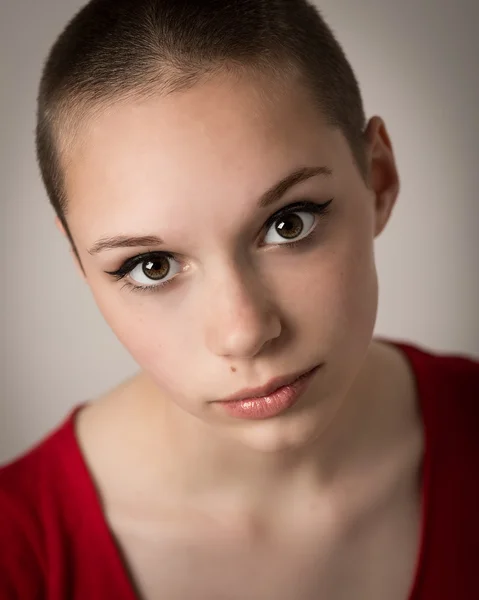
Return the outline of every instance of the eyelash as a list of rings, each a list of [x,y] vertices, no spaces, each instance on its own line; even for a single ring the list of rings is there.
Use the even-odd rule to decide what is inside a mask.
[[[302,212],[308,212],[323,217],[330,212],[330,206],[334,199],[332,198],[328,201],[321,204],[309,201],[302,201],[291,204],[278,211],[268,218],[263,227],[266,231],[278,220],[293,213]],[[174,254],[162,251],[156,251],[135,256],[125,261],[118,270],[111,272],[106,271],[106,273],[118,281],[123,279],[138,265],[149,260],[161,258],[168,258],[175,259],[177,258]],[[172,279],[149,286],[136,285],[126,282],[122,289],[126,287],[134,292],[153,292],[163,288],[174,281],[176,277],[170,278]],[[290,248],[295,248],[308,242],[316,227],[305,237],[297,241],[287,242],[279,244],[278,246]]]

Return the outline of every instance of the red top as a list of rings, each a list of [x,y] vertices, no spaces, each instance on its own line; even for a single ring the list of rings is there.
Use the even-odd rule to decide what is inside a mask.
[[[0,469],[0,600],[138,600],[124,564],[105,521],[97,494],[74,435],[74,418],[79,406],[61,427],[25,455]],[[425,435],[422,493],[422,538],[409,600],[479,600],[479,362],[456,356],[439,356],[409,345],[397,344],[407,355],[415,373]]]

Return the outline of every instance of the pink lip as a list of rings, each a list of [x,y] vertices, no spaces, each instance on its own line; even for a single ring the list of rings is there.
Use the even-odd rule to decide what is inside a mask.
[[[254,396],[244,397],[244,391],[226,400],[216,402],[230,415],[235,418],[256,420],[274,417],[280,414],[295,404],[301,395],[305,392],[321,364],[311,370],[295,376],[289,376],[286,378],[277,378],[262,388],[257,388],[252,391],[256,392],[260,389],[273,391],[261,396]],[[288,383],[278,386],[278,382],[287,381]]]
[[[220,402],[228,402],[242,400],[250,400],[267,396],[271,394],[280,388],[290,384],[297,380],[301,376],[305,375],[315,368],[304,371],[305,370],[286,376],[280,376],[272,379],[266,384],[260,387],[254,388],[246,388],[228,397],[218,400]]]

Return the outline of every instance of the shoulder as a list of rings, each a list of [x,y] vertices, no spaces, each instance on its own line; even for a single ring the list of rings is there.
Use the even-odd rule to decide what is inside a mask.
[[[433,350],[417,344],[402,342],[394,342],[395,346],[401,350],[407,358],[415,377],[418,391],[426,395],[430,395],[434,392],[437,398],[444,400],[452,399],[465,401],[470,399],[479,404],[479,360],[464,354]]]
[[[42,491],[50,475],[52,466],[56,463],[58,455],[57,450],[61,443],[60,438],[64,438],[64,431],[57,430],[51,433],[23,454],[0,467],[0,502],[4,509],[13,510],[20,515],[34,512],[39,509],[38,501],[41,497]]]
[[[18,460],[0,469],[0,590],[0,597],[12,597],[30,598],[34,587],[42,586],[43,560],[44,555],[42,542],[43,538],[35,503],[37,496],[38,473],[35,473],[35,461],[29,456]]]
[[[75,463],[71,459],[74,452],[73,419],[74,412],[61,425],[25,453],[0,467],[0,561],[0,598],[37,598],[45,583],[49,557],[49,549],[56,534],[57,523],[61,521],[62,487],[68,485],[68,478],[64,476]]]
[[[49,538],[49,529],[57,500],[58,478],[64,451],[68,452],[70,419],[43,440],[19,457],[0,467],[0,566],[0,598],[17,597],[26,599],[36,597],[44,584]]]
[[[450,352],[430,349],[416,343],[382,340],[400,350],[409,368],[414,388],[415,401],[422,427],[427,438],[438,450],[441,455],[446,452],[463,457],[468,464],[479,458],[479,437],[476,433],[479,429],[479,361],[471,356]]]
[[[38,495],[49,480],[54,480],[57,471],[70,456],[74,447],[74,418],[82,406],[79,406],[59,425],[33,446],[21,455],[0,467],[0,497],[3,499],[11,497],[22,504],[28,504],[37,505]]]
[[[479,437],[477,433],[479,429],[479,361],[472,357],[456,353],[433,350],[408,343],[398,343],[397,345],[407,356],[414,374],[419,406],[421,410],[426,434],[436,449],[436,455],[451,459],[455,457],[465,466],[475,469],[479,458]]]

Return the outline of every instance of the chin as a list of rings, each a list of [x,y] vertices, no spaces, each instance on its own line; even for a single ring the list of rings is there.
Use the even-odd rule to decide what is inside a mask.
[[[229,433],[240,443],[251,450],[267,454],[301,451],[319,436],[321,431],[321,423],[313,419],[311,415],[303,414],[293,416],[288,415],[249,423],[242,427]]]

